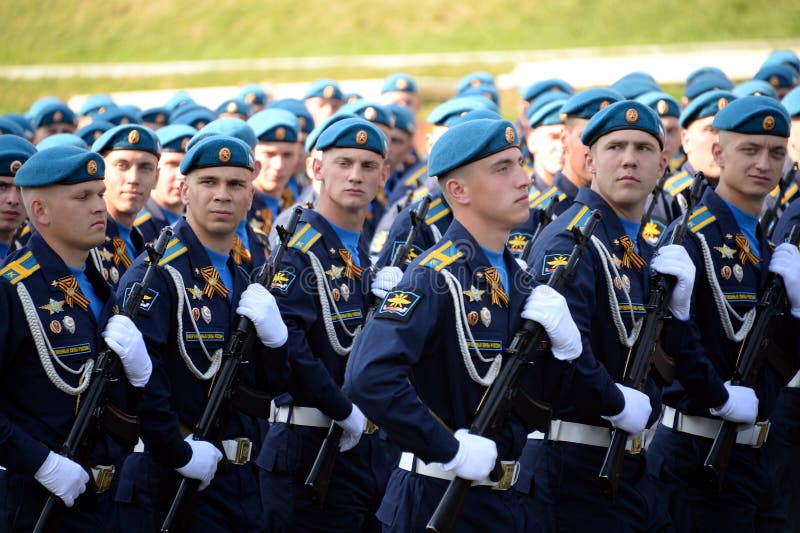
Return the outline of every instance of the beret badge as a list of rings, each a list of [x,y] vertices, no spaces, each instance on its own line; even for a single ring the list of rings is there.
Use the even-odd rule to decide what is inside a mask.
[[[223,163],[227,163],[231,158],[231,152],[229,148],[225,147],[224,147],[220,149],[218,153],[218,157],[219,161]]]
[[[359,130],[361,131],[358,131],[355,138],[358,145],[362,145],[366,144],[368,139],[367,132],[363,130]]]
[[[774,129],[775,125],[775,119],[770,115],[769,115],[764,118],[762,122],[762,126],[765,131],[771,131]]]
[[[515,135],[514,131],[512,127],[507,127],[505,131],[505,140],[509,143],[513,143],[515,139]]]
[[[97,163],[93,160],[89,160],[91,161],[88,161],[86,167],[88,174],[93,176],[97,173],[98,169]]]
[[[140,135],[138,131],[136,130],[131,130],[128,135],[128,142],[131,144],[136,144],[138,143],[140,139]]]
[[[626,111],[625,117],[627,122],[630,123],[635,123],[638,119],[638,113],[636,109],[630,108]]]

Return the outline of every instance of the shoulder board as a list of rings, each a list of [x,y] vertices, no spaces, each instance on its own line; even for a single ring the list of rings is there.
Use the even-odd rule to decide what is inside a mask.
[[[696,233],[716,220],[716,217],[709,211],[707,206],[703,206],[692,213],[688,223],[688,227],[692,233]]]
[[[188,251],[185,245],[177,238],[173,238],[168,244],[166,249],[162,258],[159,262],[159,267],[167,264],[176,258],[182,255]]]
[[[306,223],[300,230],[298,230],[288,244],[288,247],[297,249],[305,253],[321,238],[321,234],[312,227],[310,223]]]
[[[788,203],[797,193],[800,188],[797,183],[792,183],[787,189],[782,198],[781,203],[784,205]]]
[[[414,201],[421,200],[425,195],[430,193],[430,191],[428,187],[422,187],[414,192],[412,196],[412,202]]]
[[[669,168],[673,171],[678,170],[685,162],[687,158],[684,153],[680,153],[675,156],[669,162]]]
[[[529,193],[529,207],[532,209],[546,209],[550,199],[557,196],[560,202],[566,199],[566,194],[562,192],[555,186],[551,186],[551,188],[542,193]]]
[[[430,225],[436,222],[442,218],[448,215],[451,211],[447,205],[443,202],[441,198],[437,198],[437,199],[430,203],[425,221],[426,224]]]
[[[142,209],[137,215],[134,221],[134,227],[138,226],[152,218],[152,214],[148,211],[146,209]]]
[[[586,224],[590,217],[592,212],[588,206],[584,205],[578,213],[574,217],[570,222],[566,229],[571,232],[574,227],[581,229]]]
[[[31,227],[30,223],[26,222],[19,234],[20,237],[28,234],[31,233]]]
[[[416,184],[420,181],[420,178],[424,178],[427,175],[428,165],[424,164],[407,178],[404,181],[404,185],[408,186],[412,186]]]
[[[0,272],[0,276],[6,279],[13,285],[22,280],[28,277],[33,273],[37,271],[40,267],[36,259],[33,255],[32,251],[29,251],[18,259],[5,266]]]
[[[693,178],[687,171],[683,171],[667,179],[664,186],[664,191],[673,196],[675,196],[683,190],[691,186]]]
[[[433,269],[438,272],[443,268],[451,264],[464,255],[449,239],[448,241],[428,253],[424,259],[420,263],[421,266],[425,266]]]

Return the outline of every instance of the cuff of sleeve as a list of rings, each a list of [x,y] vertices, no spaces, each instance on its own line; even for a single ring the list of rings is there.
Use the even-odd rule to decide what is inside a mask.
[[[600,415],[610,420],[621,414],[625,406],[625,400],[623,394],[615,384],[609,389],[608,400],[606,406],[605,412]]]

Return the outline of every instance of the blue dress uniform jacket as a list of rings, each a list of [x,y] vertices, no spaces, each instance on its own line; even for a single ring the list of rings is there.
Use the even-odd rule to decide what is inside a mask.
[[[734,332],[738,332],[742,324],[730,311],[718,311],[709,275],[713,273],[720,288],[720,301],[724,300],[741,317],[754,308],[765,287],[771,250],[761,231],[757,229],[761,260],[755,265],[742,258],[743,250],[736,238],[740,230],[730,209],[712,189],[707,188],[690,221],[688,234],[683,243],[696,267],[696,278],[692,296],[691,321],[666,324],[663,336],[674,341],[664,347],[676,360],[676,380],[664,390],[664,403],[670,408],[675,408],[681,417],[688,415],[712,419],[708,408],[721,406],[729,397],[722,383],[731,377],[742,343],[730,339],[723,326],[727,314]],[[775,481],[770,479],[761,449],[742,444],[735,444],[721,493],[705,485],[698,475],[711,444],[711,439],[679,431],[661,424],[648,451],[648,473],[666,486],[670,510],[677,530],[688,530],[692,528],[736,529],[740,531],[785,530],[785,519],[777,507]],[[768,363],[763,368],[754,389],[759,400],[758,421],[764,421],[771,415],[782,382]],[[773,339],[796,357],[796,326],[789,325],[790,317],[786,323],[776,325]],[[708,253],[704,260],[703,239]]]
[[[342,255],[344,247],[331,225],[315,211],[305,209],[273,282],[272,287],[289,333],[288,347],[291,370],[288,393],[274,398],[275,407],[294,413],[302,408],[311,408],[334,420],[343,420],[352,412],[352,402],[341,390],[353,333],[363,324],[370,299],[369,259],[362,241],[358,254],[361,273],[357,274]],[[385,440],[378,433],[364,434],[356,447],[338,455],[324,508],[319,509],[305,486],[304,482],[326,433],[329,420],[315,426],[302,422],[293,414],[290,419],[280,418],[271,424],[257,461],[262,470],[261,484],[268,530],[321,531],[340,530],[357,531],[377,529],[373,515],[378,507],[390,469],[390,450]],[[329,308],[324,309],[320,293]],[[318,271],[312,265],[318,261]],[[326,314],[331,320],[326,324]]]
[[[281,209],[274,210],[267,205],[264,193],[256,191],[253,197],[252,204],[247,216],[248,223],[254,230],[268,235],[275,219]]]
[[[389,206],[401,200],[408,194],[408,191],[413,190],[421,186],[427,177],[428,166],[426,160],[418,160],[408,168],[403,170],[395,182],[393,187],[389,190],[387,199]]]
[[[60,362],[76,372],[105,346],[100,336],[100,326],[112,314],[111,290],[90,259],[86,264],[86,274],[96,293],[105,303],[98,324],[91,310],[83,310],[75,299],[67,298],[55,281],[71,275],[71,271],[35,230],[24,248],[11,253],[0,270],[0,360],[0,464],[8,470],[0,470],[0,530],[31,530],[49,494],[33,477],[50,451],[59,451],[74,421],[79,396],[68,394],[55,386],[45,373],[17,291],[23,286],[28,291],[43,332]],[[101,501],[108,496],[97,496],[90,485],[73,508],[61,514],[62,530],[85,530],[102,526]],[[137,393],[123,377],[109,388],[109,401],[129,412],[135,412]],[[111,465],[118,459],[108,447],[105,436],[89,435],[93,445],[88,457],[80,458],[88,466]],[[52,355],[55,372],[70,387],[78,387],[80,375],[68,372],[55,361]]]
[[[653,249],[638,235],[639,267],[626,261],[626,247],[622,244],[629,237],[615,212],[598,194],[588,188],[580,188],[573,205],[545,228],[533,247],[528,264],[539,282],[545,283],[558,266],[566,264],[575,242],[571,230],[574,226],[582,227],[593,209],[599,210],[601,219],[577,266],[575,277],[561,290],[582,337],[583,351],[577,359],[568,364],[545,356],[539,361],[534,379],[540,391],[537,396],[552,405],[552,419],[610,429],[611,424],[600,416],[617,415],[624,408],[624,398],[614,383],[621,383],[628,354],[635,338],[635,322],[644,319],[650,272],[649,264]],[[598,476],[606,450],[603,446],[552,440],[557,435],[548,435],[548,440],[529,440],[521,459],[522,469],[518,490],[535,493],[535,503],[544,531],[581,531],[589,528],[612,531],[659,530],[668,521],[654,503],[651,491],[644,479],[643,454],[626,454],[620,475],[618,496],[612,506],[604,495]],[[661,390],[650,378],[643,392],[649,397],[652,409],[649,423],[653,424],[660,412]],[[594,241],[599,241],[610,256],[600,253]],[[616,317],[609,299],[614,300],[619,311]]]
[[[241,294],[248,285],[248,273],[228,259],[228,266],[233,276],[233,287],[226,287],[231,297],[221,294],[219,281],[210,284],[207,276],[216,273],[203,246],[184,217],[175,224],[175,236],[169,244],[140,309],[136,322],[142,332],[153,363],[153,373],[143,393],[141,411],[141,437],[145,448],[144,453],[133,453],[126,459],[116,497],[123,531],[151,531],[159,529],[181,477],[173,470],[186,464],[191,457],[191,449],[183,438],[193,430],[205,407],[212,383],[211,379],[201,379],[194,373],[206,373],[211,366],[202,346],[211,356],[226,346],[234,324],[235,310]],[[256,466],[250,460],[238,465],[228,457],[230,463],[223,459],[210,486],[199,494],[192,516],[191,528],[199,530],[232,531],[257,529],[261,518]],[[267,349],[257,341],[247,363],[239,368],[238,379],[250,387],[273,394],[284,389],[288,372],[286,348]],[[219,432],[219,440],[249,439],[251,443],[250,458],[256,457],[265,422],[230,406],[223,410]],[[121,305],[125,299],[131,283],[140,278],[148,265],[142,255],[133,263],[121,282],[116,296]],[[178,289],[170,271],[180,278],[184,288]],[[184,357],[189,359],[195,368],[191,370]],[[184,297],[181,309],[178,296]]]
[[[128,250],[118,231],[117,224],[109,215],[107,221],[105,241],[97,247],[102,263],[104,277],[115,291],[118,286],[121,278],[132,262],[131,258],[135,258],[144,251],[144,245],[145,241],[140,231],[136,227],[132,228],[130,238],[136,250]]]
[[[504,255],[510,285],[507,302],[501,301],[489,285],[488,260],[478,244],[458,221],[454,221],[437,245],[416,258],[407,269],[401,282],[384,299],[373,320],[367,325],[352,354],[346,377],[346,390],[367,415],[386,431],[392,441],[424,462],[446,463],[455,456],[459,445],[451,433],[457,429],[469,427],[486,388],[471,378],[466,368],[457,331],[460,322],[473,333],[465,339],[470,351],[468,357],[478,376],[485,377],[491,363],[482,361],[473,351],[476,346],[485,358],[493,359],[505,349],[520,325],[520,313],[531,287],[530,277],[521,270],[507,251]],[[395,468],[378,515],[386,530],[422,531],[447,485],[446,481]],[[471,530],[524,530],[531,501],[513,491],[495,491],[484,486],[471,488],[460,525]],[[513,461],[519,456],[529,429],[513,414],[497,440],[499,458]],[[460,286],[449,291],[444,272],[452,273]],[[464,315],[455,307],[454,297],[464,305]]]
[[[146,203],[144,208],[138,213],[133,226],[139,230],[145,243],[153,241],[157,239],[162,228],[170,224],[164,212],[164,209],[160,206],[150,197]]]
[[[566,211],[574,202],[579,189],[559,170],[554,177],[552,185],[540,192],[534,188],[529,191],[529,201],[531,209],[535,208],[546,209],[551,199],[556,196],[559,200],[559,204],[555,210],[555,214],[559,215]]]

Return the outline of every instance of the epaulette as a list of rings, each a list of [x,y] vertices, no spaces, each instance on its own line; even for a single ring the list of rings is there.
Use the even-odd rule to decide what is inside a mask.
[[[422,187],[418,189],[412,194],[412,199],[411,197],[412,202],[420,200],[427,194],[431,192],[429,188],[427,187]]]
[[[142,209],[137,215],[134,221],[134,227],[136,227],[151,219],[152,215],[148,210]]]
[[[682,171],[667,179],[663,187],[664,191],[672,196],[675,196],[683,190],[691,186],[694,177],[687,171]]]
[[[33,255],[32,251],[29,251],[18,259],[11,262],[0,271],[0,276],[6,279],[13,285],[28,277],[33,273],[37,271],[40,267],[36,259]]]
[[[793,182],[786,190],[780,201],[781,205],[786,205],[789,201],[800,189],[797,184]],[[770,193],[769,197],[776,198],[780,190],[780,186],[776,186]]]
[[[688,227],[692,233],[696,233],[708,225],[716,220],[716,217],[709,211],[707,206],[702,206],[702,207],[694,211],[690,218],[689,217]]]
[[[541,194],[539,191],[534,190],[529,193],[529,209],[546,209],[550,199],[555,196],[557,196],[560,202],[566,200],[566,194],[562,192],[555,186],[551,186],[551,188]]]
[[[570,222],[566,229],[571,232],[574,227],[581,229],[587,222],[591,216],[592,212],[588,206],[584,205],[581,209]]]
[[[321,233],[314,229],[310,223],[306,223],[304,227],[297,231],[288,244],[288,247],[297,249],[305,253],[321,238]]]
[[[448,241],[428,253],[424,259],[420,263],[421,266],[425,266],[433,269],[438,272],[443,268],[451,264],[464,255],[449,239]]]
[[[421,167],[414,172],[407,178],[404,179],[404,185],[409,187],[414,186],[420,183],[425,176],[427,176],[428,165],[424,163]]]
[[[451,212],[450,208],[443,202],[442,198],[437,198],[430,203],[425,221],[426,225],[431,225],[446,216]]]
[[[669,167],[673,172],[678,170],[686,162],[687,156],[683,153],[679,153],[674,156],[669,162]]]
[[[168,244],[165,250],[162,258],[159,262],[159,267],[167,264],[176,258],[187,252],[188,250],[184,243],[177,238],[173,238]]]

